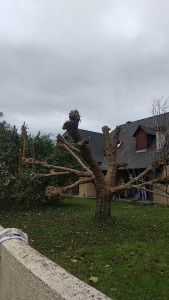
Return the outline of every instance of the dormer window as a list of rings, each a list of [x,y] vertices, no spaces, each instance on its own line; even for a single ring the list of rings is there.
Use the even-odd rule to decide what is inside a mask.
[[[133,136],[134,137],[136,138],[136,152],[145,152],[147,149],[152,140],[153,136],[155,136],[155,131],[154,129],[147,126],[144,126],[140,125],[135,132]]]
[[[136,151],[145,150],[147,149],[147,133],[141,128],[137,128],[139,129],[135,132],[134,137],[136,137]]]

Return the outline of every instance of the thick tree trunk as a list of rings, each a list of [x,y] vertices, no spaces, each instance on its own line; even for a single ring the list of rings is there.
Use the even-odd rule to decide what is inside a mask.
[[[111,216],[111,205],[112,195],[108,192],[105,190],[97,194],[97,215],[101,217],[104,216]]]
[[[109,189],[104,180],[100,181],[95,181],[95,185],[97,201],[97,214],[99,217],[110,216],[111,216],[111,206],[112,194],[109,190]]]

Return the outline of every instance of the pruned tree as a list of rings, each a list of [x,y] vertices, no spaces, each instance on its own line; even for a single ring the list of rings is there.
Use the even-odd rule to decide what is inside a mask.
[[[64,137],[59,134],[57,137],[57,147],[62,148],[74,157],[81,167],[82,171],[66,167],[51,165],[44,162],[38,161],[32,158],[24,158],[23,160],[24,164],[40,166],[47,169],[49,172],[45,174],[36,173],[32,175],[32,179],[41,178],[48,176],[58,176],[66,174],[76,174],[79,178],[78,180],[68,186],[58,187],[51,186],[46,188],[46,194],[49,198],[58,196],[56,195],[64,196],[67,191],[82,184],[92,182],[94,185],[96,190],[97,204],[97,214],[100,216],[111,216],[111,202],[113,195],[114,195],[120,192],[134,188],[142,189],[145,185],[145,181],[143,179],[147,174],[155,169],[163,163],[160,160],[151,165],[139,175],[134,178],[130,178],[127,183],[123,183],[117,186],[116,180],[116,176],[118,168],[126,166],[126,163],[120,164],[117,163],[117,146],[119,143],[119,136],[121,128],[117,126],[112,140],[109,133],[110,129],[106,125],[102,129],[106,141],[105,153],[108,163],[108,167],[106,175],[104,175],[101,168],[92,154],[89,144],[89,141],[80,134],[78,127],[80,120],[80,115],[78,111],[74,110],[69,113],[69,120],[64,123],[63,129],[68,131],[74,141],[74,145],[68,142]],[[164,182],[166,179],[162,176],[146,182],[147,185],[151,185],[157,182]]]
[[[163,171],[165,175],[166,180],[168,177],[169,156],[169,121],[167,117],[168,102],[168,98],[164,100],[163,98],[155,98],[152,105],[152,113],[154,117],[156,129],[156,150],[158,150],[154,152],[154,157],[153,161],[158,160],[159,156],[159,151],[160,153],[160,158],[163,163]],[[165,187],[162,188],[157,185],[153,185],[157,188],[159,188],[167,195],[169,195],[168,190],[168,181],[167,179],[165,182]],[[168,203],[169,203],[169,199],[167,196],[166,199]]]

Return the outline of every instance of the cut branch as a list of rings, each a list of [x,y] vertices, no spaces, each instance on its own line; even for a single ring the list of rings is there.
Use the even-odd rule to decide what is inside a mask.
[[[64,137],[59,134],[58,133],[57,140],[58,144],[59,142],[63,143],[73,151],[74,151],[80,154],[80,150],[75,147],[68,142]]]
[[[78,127],[80,120],[80,115],[78,111],[76,110],[69,112],[69,120],[65,122],[62,128],[64,129],[62,130],[67,130],[70,135],[72,136],[75,143],[81,140],[83,140],[83,136],[79,133],[78,128]]]
[[[111,129],[106,126],[105,125],[102,129],[105,139],[106,145],[105,152],[107,159],[108,164],[108,168],[107,173],[105,179],[109,186],[113,186],[113,188],[116,184],[117,163],[116,161],[117,153],[117,146],[119,143],[119,136],[121,129],[120,125],[116,127],[115,132],[113,137],[113,141],[111,141],[111,138],[109,132],[110,130]]]
[[[47,174],[41,173],[34,173],[32,174],[30,179],[32,180],[48,177],[55,176],[64,175],[71,174],[71,172],[52,172]]]
[[[126,183],[126,186],[129,186],[127,185],[131,186],[131,184],[132,184],[139,180],[149,173],[149,172],[153,170],[153,166],[150,166],[146,169],[136,177],[131,179],[131,180]]]
[[[85,166],[78,156],[66,145],[62,143],[57,143],[57,145],[58,147],[63,149],[65,150],[73,156],[71,157],[74,157],[76,161],[80,164],[83,169],[92,174],[91,175],[94,173],[91,171],[90,170],[87,166]]]
[[[51,165],[50,165],[45,162],[38,161],[32,158],[27,158],[29,159],[24,158],[23,161],[24,164],[33,165],[39,166],[47,169],[51,169],[62,170],[68,172],[73,173],[80,177],[91,177],[91,173],[87,172],[80,171],[73,169],[59,166]]]
[[[79,180],[72,184],[68,186],[64,187],[55,187],[53,186],[47,187],[46,192],[47,197],[51,198],[53,197],[60,196],[64,196],[65,192],[67,192],[67,191],[72,189],[80,185],[81,184],[92,182],[95,179],[93,178],[89,178],[91,179],[87,179]]]
[[[87,140],[85,140],[78,130],[78,125],[80,120],[80,116],[77,110],[73,111],[71,111],[69,115],[69,121],[65,122],[63,126],[63,129],[66,129],[73,139],[73,140],[76,144],[79,147],[81,156],[88,165],[93,172],[95,176],[95,184],[103,189],[104,181],[104,176],[100,167],[95,159],[92,154]]]
[[[134,188],[135,188],[148,192],[150,192],[159,196],[162,197],[169,199],[169,197],[165,195],[161,194],[149,189],[138,187],[134,185],[131,186]]]
[[[113,187],[115,188],[110,188],[110,190],[113,194],[118,193],[125,190],[130,190],[132,188],[144,189],[144,186],[149,185],[153,185],[155,183],[165,183],[165,181],[166,181],[164,177],[160,177],[162,178],[153,179],[149,181],[143,181],[143,182],[139,184],[134,184],[136,185],[132,184],[136,181],[136,178],[130,181],[130,185],[129,182],[127,184],[123,184],[119,186]]]

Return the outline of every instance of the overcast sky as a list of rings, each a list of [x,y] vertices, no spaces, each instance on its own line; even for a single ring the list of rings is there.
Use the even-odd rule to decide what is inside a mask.
[[[32,0],[0,0],[0,111],[4,111],[4,117],[11,125],[16,124],[19,128],[24,120],[32,133],[42,132],[47,133],[51,132],[55,135],[62,131],[62,125],[68,118],[69,110],[78,109],[82,118],[80,128],[101,132],[101,127],[106,124],[112,129],[117,125],[143,118],[151,115],[151,105],[154,98],[162,97],[166,99],[169,95],[169,0],[163,0]]]

